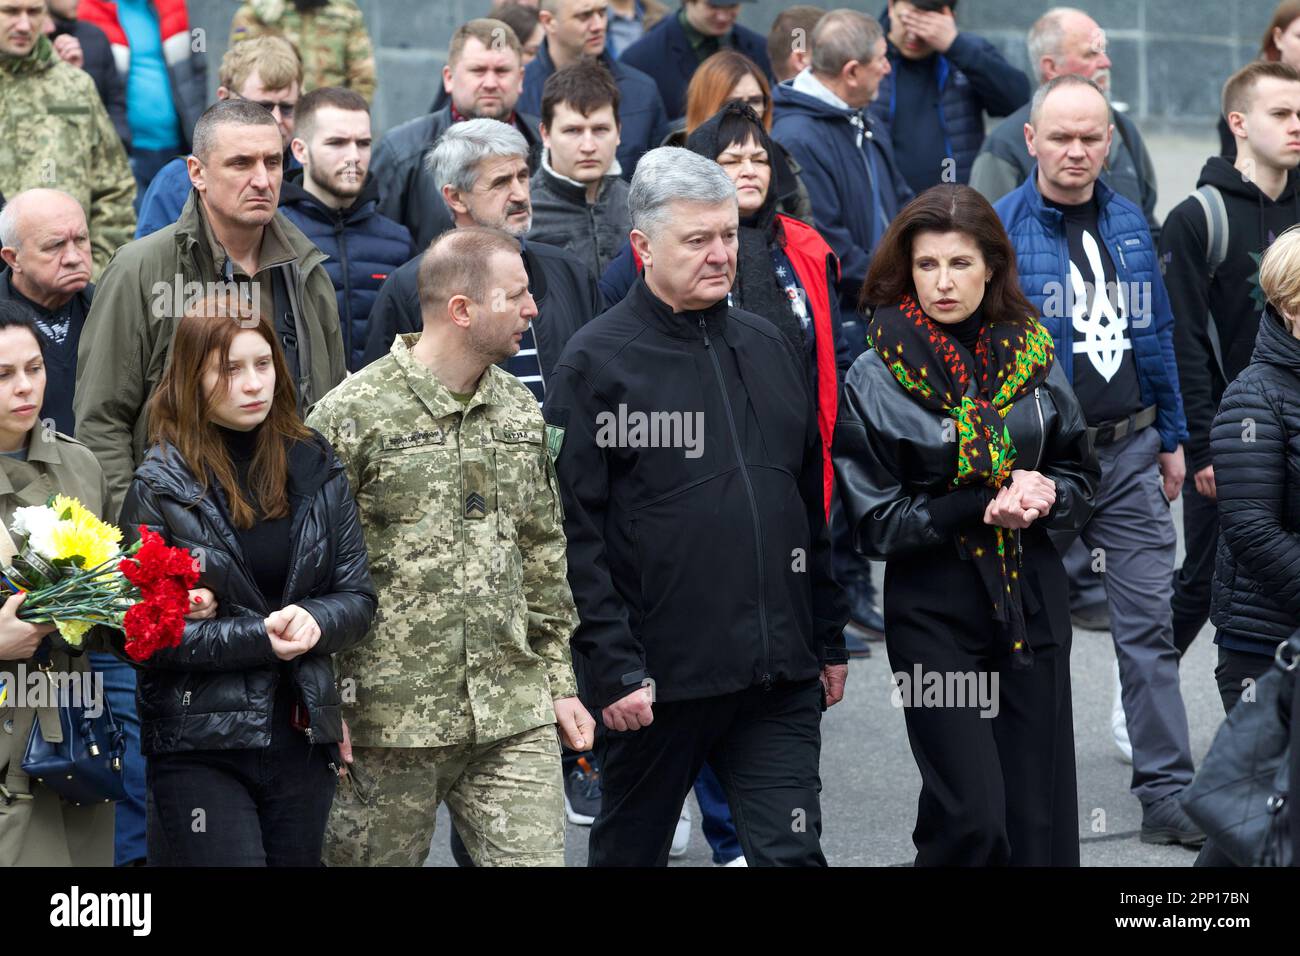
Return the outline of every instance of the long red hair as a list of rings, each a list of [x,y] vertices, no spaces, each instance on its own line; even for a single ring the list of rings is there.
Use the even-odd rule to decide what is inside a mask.
[[[765,104],[762,120],[765,129],[770,132],[772,124],[772,101],[770,85],[763,71],[754,61],[737,51],[728,49],[713,54],[701,63],[691,79],[687,94],[686,129],[688,134],[717,113],[731,99],[734,88],[747,74],[756,80],[764,98]]]
[[[298,417],[295,391],[281,346],[269,322],[238,295],[213,292],[189,307],[177,323],[170,358],[163,376],[146,409],[150,441],[169,444],[177,450],[206,494],[210,474],[224,490],[235,527],[249,529],[257,518],[274,519],[290,514],[287,490],[289,448],[292,443],[311,439],[313,434]],[[231,378],[228,366],[230,348],[235,337],[244,330],[256,331],[270,346],[276,379],[269,414],[260,427],[248,481],[254,501],[248,501],[240,490],[235,469],[211,415],[216,397],[226,394]],[[214,360],[220,377],[212,393],[205,394],[202,379]]]

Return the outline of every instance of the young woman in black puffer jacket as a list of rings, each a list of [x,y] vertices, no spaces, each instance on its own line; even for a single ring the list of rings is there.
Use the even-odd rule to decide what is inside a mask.
[[[1215,674],[1225,711],[1230,711],[1242,695],[1244,680],[1257,678],[1267,670],[1278,646],[1300,626],[1300,337],[1300,228],[1291,228],[1270,245],[1260,264],[1259,281],[1268,304],[1261,319],[1251,362],[1225,390],[1211,430],[1211,449],[1217,495],[1220,531],[1212,593],[1211,621],[1217,629],[1218,661]]]
[[[345,470],[327,441],[298,420],[292,383],[278,339],[265,318],[219,296],[211,296],[178,321],[170,365],[148,407],[151,448],[137,470],[120,519],[129,540],[140,524],[162,534],[169,545],[189,548],[201,563],[200,584],[215,593],[217,615],[187,624],[180,646],[157,652],[143,664],[138,690],[143,752],[148,758],[147,847],[150,865],[319,865],[326,822],[336,787],[343,727],[331,656],[362,641],[377,608],[362,532]]]

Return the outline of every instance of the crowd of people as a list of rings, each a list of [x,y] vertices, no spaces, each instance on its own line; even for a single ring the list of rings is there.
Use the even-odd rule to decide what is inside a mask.
[[[376,64],[354,0],[250,0],[235,13],[213,103],[184,0],[0,0],[0,520],[62,492],[136,540],[146,529],[202,557],[181,643],[136,663],[106,626],[75,647],[21,615],[21,593],[0,606],[0,672],[27,665],[98,674],[127,739],[122,802],[72,805],[23,770],[26,743],[49,724],[36,707],[16,707],[0,738],[0,863],[66,865],[421,865],[445,803],[460,865],[564,865],[566,822],[590,826],[591,865],[657,866],[686,851],[693,789],[715,864],[821,866],[821,714],[848,693],[849,660],[884,652],[893,672],[996,676],[997,716],[953,700],[903,709],[922,784],[913,834],[917,865],[1078,865],[1080,850],[1070,660],[1073,625],[1111,631],[1117,659],[1112,729],[1142,810],[1142,841],[1200,848],[1200,864],[1225,862],[1180,803],[1195,774],[1178,668],[1207,619],[1216,626],[1217,684],[1227,713],[1300,622],[1300,512],[1288,485],[1300,472],[1300,191],[1300,2],[1280,3],[1255,60],[1225,79],[1219,154],[1161,224],[1153,163],[1137,124],[1112,99],[1105,25],[1070,6],[1045,10],[1026,35],[1032,79],[956,19],[957,0],[887,0],[878,18],[856,10],[787,6],[764,36],[741,25],[737,0],[503,0],[455,30],[427,113],[383,131],[372,128]],[[1171,502],[1181,495],[1187,556],[1177,569]],[[882,596],[873,588],[870,561],[885,562]]]

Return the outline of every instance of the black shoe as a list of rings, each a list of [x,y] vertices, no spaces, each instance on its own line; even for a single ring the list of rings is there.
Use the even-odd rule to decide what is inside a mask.
[[[1191,848],[1198,848],[1205,843],[1206,836],[1186,814],[1178,800],[1178,795],[1174,794],[1161,799],[1144,808],[1140,839],[1144,843],[1159,845],[1179,844]]]
[[[851,623],[844,628],[845,645],[850,658],[871,658],[871,649],[868,643],[869,638]]]
[[[599,812],[601,799],[601,792],[598,771],[594,769],[586,756],[578,757],[577,766],[565,777],[565,807],[568,821],[577,825],[590,826]]]
[[[1110,630],[1110,618],[1108,602],[1101,601],[1079,607],[1071,610],[1071,619],[1074,626],[1086,630],[1105,632]]]
[[[858,607],[852,610],[848,627],[853,629],[856,634],[863,640],[878,642],[883,640],[885,627],[881,613],[868,605]]]

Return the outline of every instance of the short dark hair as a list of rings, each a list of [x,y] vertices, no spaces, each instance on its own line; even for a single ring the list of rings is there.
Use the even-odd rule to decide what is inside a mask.
[[[493,256],[500,252],[517,255],[521,252],[519,241],[500,229],[477,226],[467,226],[445,231],[432,242],[424,254],[417,271],[417,286],[421,309],[443,307],[454,295],[465,295],[477,303],[484,304],[493,277],[489,267]]]
[[[241,99],[218,100],[207,108],[201,115],[196,123],[192,139],[192,153],[206,164],[213,145],[216,129],[225,125],[248,126],[270,126],[279,135],[279,128],[272,113],[258,103]]]
[[[767,52],[771,64],[783,63],[793,54],[792,41],[796,31],[801,31],[804,42],[810,44],[813,31],[817,23],[826,11],[819,7],[810,5],[796,5],[787,8],[777,15],[767,36]]]
[[[312,134],[316,113],[323,108],[330,107],[346,111],[371,113],[369,105],[363,96],[352,90],[336,87],[321,87],[304,94],[296,105],[295,112],[296,117],[294,131],[296,137],[308,142]]]
[[[1247,112],[1251,107],[1255,87],[1260,79],[1271,78],[1292,82],[1300,82],[1300,73],[1290,66],[1280,61],[1257,60],[1250,63],[1233,74],[1223,86],[1221,108],[1225,120],[1230,112]]]
[[[6,328],[17,327],[27,329],[35,339],[43,357],[46,344],[44,338],[39,332],[36,326],[31,313],[25,308],[14,301],[3,298],[0,302],[0,332]]]
[[[544,83],[541,112],[542,121],[549,130],[557,105],[564,103],[585,117],[604,106],[611,106],[617,123],[620,100],[620,94],[614,78],[604,65],[594,60],[581,60],[574,64],[551,74]]]
[[[512,29],[521,45],[525,44],[530,36],[534,33],[540,22],[538,8],[527,6],[514,2],[503,2],[494,7],[489,16],[504,23]]]
[[[950,11],[954,13],[958,4],[958,0],[903,0],[903,2],[907,2],[919,10],[926,12],[942,12],[944,7],[948,7]],[[898,2],[898,0],[893,0],[893,2]]]
[[[877,247],[860,298],[860,306],[865,310],[875,305],[886,306],[897,304],[905,295],[917,295],[912,274],[912,249],[916,234],[923,232],[959,232],[972,238],[980,248],[985,265],[993,272],[983,302],[983,312],[989,321],[1024,323],[1038,314],[1021,289],[1017,271],[1015,251],[996,212],[986,199],[972,187],[958,184],[940,184],[927,190],[908,203],[893,220]]]

